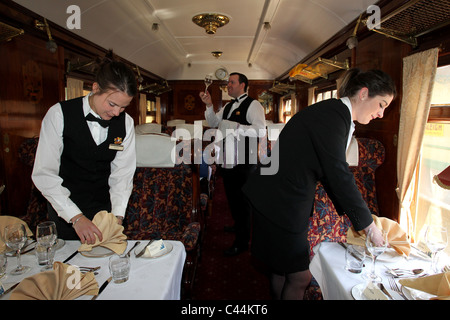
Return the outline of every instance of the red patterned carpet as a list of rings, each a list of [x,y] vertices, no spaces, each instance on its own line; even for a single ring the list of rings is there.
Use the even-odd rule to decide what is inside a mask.
[[[222,252],[231,246],[234,239],[234,234],[224,232],[224,226],[231,226],[233,223],[227,202],[222,181],[219,174],[216,184],[213,202],[213,211],[207,222],[207,227],[202,250],[202,255],[198,265],[192,298],[195,300],[266,300],[270,299],[269,290],[269,282],[261,267],[251,256],[249,252],[243,253],[234,257],[225,257]]]

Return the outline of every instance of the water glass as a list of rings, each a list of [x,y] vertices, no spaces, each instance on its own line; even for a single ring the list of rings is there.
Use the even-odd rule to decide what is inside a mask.
[[[353,273],[361,273],[364,266],[365,254],[365,247],[363,247],[355,245],[348,245],[346,249],[345,255],[346,261],[346,265],[345,269],[350,272]]]
[[[54,257],[55,253],[55,250],[48,250],[48,248],[47,247],[40,244],[36,244],[35,249],[35,254],[37,259],[38,265],[43,266],[49,266],[47,265],[53,266]]]
[[[109,267],[112,278],[115,284],[116,283],[123,283],[129,280],[129,276],[131,263],[130,265],[130,257],[127,255],[118,256],[120,255],[114,255],[110,257],[109,262]]]

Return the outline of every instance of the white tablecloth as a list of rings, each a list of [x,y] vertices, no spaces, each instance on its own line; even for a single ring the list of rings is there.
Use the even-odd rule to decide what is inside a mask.
[[[350,272],[345,269],[345,249],[337,243],[331,242],[322,242],[313,249],[315,254],[310,264],[310,271],[319,284],[324,300],[354,300],[351,292],[353,287],[359,284],[367,282],[363,277],[364,273],[370,273],[372,264],[371,259],[366,258],[362,274],[355,274]],[[392,268],[422,268],[426,270],[430,268],[430,260],[421,257],[415,254],[413,249],[408,259],[397,254],[393,249],[389,248],[386,252],[379,256],[376,262],[376,271],[383,279],[383,283],[386,288],[390,288],[388,280],[389,276],[386,272],[387,267]],[[394,293],[394,298],[402,299]]]
[[[135,258],[134,249],[131,255],[131,266],[130,277],[127,282],[120,284],[116,284],[111,281],[104,291],[98,296],[97,300],[176,300],[180,299],[180,293],[183,269],[186,257],[186,252],[183,244],[178,241],[172,241],[164,240],[173,244],[173,250],[168,254],[157,259]],[[37,273],[41,270],[42,266],[38,266],[34,250],[29,253],[22,255],[22,265],[30,266],[33,269],[22,275],[18,276],[14,276],[8,273],[17,266],[17,257],[8,257],[8,263],[6,279],[1,279],[5,290],[25,278]],[[100,287],[110,276],[108,265],[109,257],[86,257],[79,253],[66,263],[82,266],[101,267],[98,271],[98,275],[95,276]],[[55,252],[55,261],[63,261],[76,251],[80,245],[80,241],[65,241],[65,245]],[[133,246],[136,241],[128,241],[128,246],[126,252]],[[90,296],[81,296],[80,300],[87,300],[93,298]],[[8,300],[10,294],[1,297],[1,300]],[[148,240],[140,242],[148,243]]]

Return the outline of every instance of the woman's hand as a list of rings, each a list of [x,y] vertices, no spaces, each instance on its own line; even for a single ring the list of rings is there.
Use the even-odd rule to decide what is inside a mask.
[[[102,233],[92,221],[86,217],[84,215],[80,214],[71,219],[72,221],[76,221],[73,226],[77,234],[80,239],[81,243],[86,244],[93,244],[97,241],[95,236],[96,234],[100,241],[102,241]]]
[[[364,229],[366,235],[370,232],[368,231],[372,231],[372,237],[373,241],[376,246],[382,246],[384,243],[384,241],[381,230],[375,225],[375,222],[372,222],[368,227]],[[389,243],[388,242],[388,247],[390,247]]]

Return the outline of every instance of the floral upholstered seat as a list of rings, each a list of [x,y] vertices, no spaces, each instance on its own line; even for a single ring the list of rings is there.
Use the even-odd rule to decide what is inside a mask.
[[[200,230],[200,225],[193,216],[194,206],[197,204],[193,200],[193,177],[191,168],[186,165],[182,164],[171,168],[155,168],[137,167],[133,181],[133,189],[129,202],[124,223],[125,227],[125,234],[131,239],[157,239],[178,240],[183,242],[187,251],[193,250],[196,246],[196,244]]]
[[[27,223],[31,230],[36,230],[37,225],[41,222],[48,220],[48,216],[47,201],[41,193],[35,186],[31,180],[31,186],[30,197],[28,201],[27,210],[25,215],[20,218]],[[38,137],[34,137],[25,140],[19,147],[19,158],[21,162],[28,166],[32,168],[34,164],[35,156],[39,139]]]

